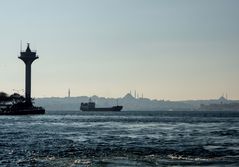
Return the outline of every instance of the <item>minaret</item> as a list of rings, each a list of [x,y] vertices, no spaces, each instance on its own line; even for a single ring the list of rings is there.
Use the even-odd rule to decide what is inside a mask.
[[[69,88],[68,90],[68,98],[72,97],[71,96],[71,93]]]
[[[26,65],[25,68],[25,93],[26,103],[30,105],[32,105],[31,98],[31,65],[34,60],[38,59],[38,55],[37,57],[36,52],[32,52],[30,48],[30,44],[28,43],[26,51],[24,52],[22,52],[21,50],[20,55],[18,58],[22,60],[25,64]]]

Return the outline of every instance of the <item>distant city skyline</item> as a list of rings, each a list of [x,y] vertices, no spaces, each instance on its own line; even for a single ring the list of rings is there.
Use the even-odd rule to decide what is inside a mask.
[[[145,97],[153,99],[179,100],[198,99],[214,99],[227,94],[229,99],[239,99],[239,20],[239,0],[202,0],[198,1],[184,0],[179,1],[175,0],[100,0],[50,0],[35,1],[27,0],[9,0],[1,3],[0,10],[1,25],[0,30],[1,37],[0,42],[0,90],[9,93],[18,92],[24,95],[25,73],[24,75],[25,65],[17,58],[20,54],[20,43],[22,39],[22,49],[26,50],[27,42],[31,43],[31,50],[37,50],[40,59],[32,65],[32,97],[45,97],[90,96],[95,95],[105,97],[122,97],[131,90],[133,95],[135,90]]]

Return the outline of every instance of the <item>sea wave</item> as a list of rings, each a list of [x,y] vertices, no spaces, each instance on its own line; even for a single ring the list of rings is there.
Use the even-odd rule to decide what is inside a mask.
[[[187,112],[173,115],[154,112],[130,112],[113,114],[113,113],[88,113],[60,112],[53,112],[49,114],[41,116],[33,116],[3,117],[0,118],[0,166],[81,166],[95,166],[99,167],[110,166],[143,166],[147,167],[162,166],[239,166],[239,147],[238,132],[239,124],[236,117],[204,117],[205,113],[200,117],[196,117],[192,116],[190,121],[181,115],[191,115]]]

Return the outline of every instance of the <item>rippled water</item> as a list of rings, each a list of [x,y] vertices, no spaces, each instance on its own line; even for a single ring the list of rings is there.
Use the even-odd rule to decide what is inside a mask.
[[[83,167],[87,166],[104,167],[119,167],[123,166],[132,167],[140,166],[144,167],[165,166],[239,166],[239,112],[152,112],[147,111],[143,112],[118,112],[114,113],[110,112],[49,112],[45,115],[31,116],[0,116],[0,166],[70,166]]]

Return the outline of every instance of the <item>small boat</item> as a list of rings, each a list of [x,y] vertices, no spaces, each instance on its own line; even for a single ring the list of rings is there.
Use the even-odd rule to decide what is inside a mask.
[[[110,107],[96,108],[95,106],[95,102],[92,102],[92,101],[90,98],[88,103],[81,103],[80,110],[83,111],[121,111],[123,107],[124,106],[118,106],[120,105]]]

